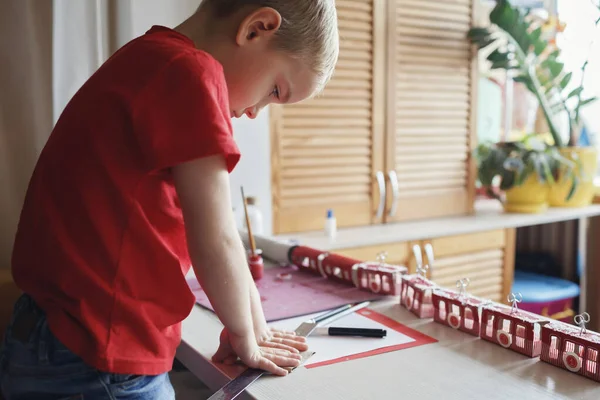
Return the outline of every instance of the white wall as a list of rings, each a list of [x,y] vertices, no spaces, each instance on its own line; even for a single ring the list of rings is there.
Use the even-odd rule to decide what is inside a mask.
[[[96,69],[98,48],[102,46],[96,39],[96,10],[106,6],[105,0],[96,0],[83,3],[79,0],[55,0],[55,15],[60,17],[56,24],[54,49],[57,55],[55,66],[55,112],[59,114],[66,103],[89,76]],[[242,204],[240,190],[243,184],[246,195],[259,197],[259,205],[264,217],[265,234],[272,234],[270,155],[268,111],[263,111],[256,120],[243,119],[233,120],[234,136],[242,154],[241,160],[231,176],[232,202],[235,209],[239,210]],[[200,0],[118,0],[117,5],[117,45],[121,46],[136,37],[144,34],[153,24],[174,27],[183,21],[197,9]]]

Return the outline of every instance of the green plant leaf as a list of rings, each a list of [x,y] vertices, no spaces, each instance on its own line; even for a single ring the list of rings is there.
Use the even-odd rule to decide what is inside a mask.
[[[542,40],[538,40],[534,42],[534,53],[538,56],[542,54],[544,52],[548,45],[548,43]]]
[[[530,34],[530,38],[533,43],[535,43],[540,39],[542,32],[542,27],[540,26],[532,31]]]
[[[491,33],[489,29],[485,28],[477,27],[473,27],[468,31],[467,36],[469,39],[476,40],[490,36]]]
[[[545,154],[544,154],[540,156],[540,160],[542,167],[544,175],[544,180],[550,183],[550,184],[554,184],[555,182],[553,173],[549,163],[548,159]]]
[[[565,199],[567,201],[571,200],[577,189],[579,183],[579,179],[577,175],[577,174],[572,171],[571,171],[565,175],[571,182],[571,187]]]
[[[554,79],[558,78],[561,74],[564,68],[564,64],[561,62],[555,61],[551,63],[550,62],[549,69],[552,75],[553,80]]]
[[[509,58],[510,53],[502,51],[496,49],[490,53],[487,58],[487,60],[493,62],[497,62],[506,61],[506,62],[510,61],[510,56]]]
[[[581,86],[573,90],[568,94],[567,99],[569,99],[573,97],[577,96],[585,89]]]
[[[515,173],[510,171],[504,171],[504,172],[501,176],[500,188],[503,192],[504,191],[511,189],[515,184]]]
[[[506,0],[497,0],[496,5],[490,14],[490,21],[495,24],[501,27],[505,26],[511,22],[511,13],[512,11],[510,3]]]
[[[569,84],[572,77],[572,72],[569,72],[563,77],[560,83],[560,87],[564,90],[568,85]]]
[[[589,98],[580,102],[579,107],[580,108],[594,102],[598,100],[598,97],[594,97],[596,96]]]
[[[519,67],[510,61],[512,60],[504,60],[502,61],[494,61],[490,67],[492,69],[513,69]]]

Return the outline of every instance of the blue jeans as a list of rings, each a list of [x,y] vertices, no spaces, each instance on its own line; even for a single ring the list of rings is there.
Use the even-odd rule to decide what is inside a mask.
[[[15,304],[13,316],[6,333],[0,355],[0,392],[5,400],[167,400],[175,400],[175,394],[167,373],[156,376],[122,375],[103,372],[86,365],[83,361],[64,346],[50,331],[44,314],[29,296],[23,295]]]

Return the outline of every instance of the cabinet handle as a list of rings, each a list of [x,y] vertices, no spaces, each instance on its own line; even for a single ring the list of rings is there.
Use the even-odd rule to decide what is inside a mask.
[[[423,262],[421,250],[421,246],[417,244],[415,244],[412,249],[413,251],[413,255],[415,256],[415,260],[417,265],[417,269],[421,269],[423,266]]]
[[[383,173],[384,172],[378,171],[376,174],[376,178],[378,183],[380,199],[379,197],[379,205],[377,211],[376,217],[378,218],[382,218],[385,209],[386,193],[386,188],[385,177]]]
[[[393,169],[388,172],[388,176],[392,189],[392,202],[391,207],[389,212],[389,216],[392,217],[396,214],[397,210],[398,201],[399,193],[399,184],[397,174]]]
[[[426,243],[424,247],[427,259],[430,272],[432,270],[434,262],[435,262],[433,247],[430,243]]]

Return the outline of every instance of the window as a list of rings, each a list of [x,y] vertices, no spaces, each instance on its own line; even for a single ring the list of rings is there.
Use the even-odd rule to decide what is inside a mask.
[[[600,17],[599,0],[580,0],[576,1],[566,0],[557,0],[557,12],[561,22],[566,24],[565,30],[557,36],[557,44],[561,50],[562,56],[566,71],[572,72],[571,87],[577,87],[581,82],[582,74],[581,67],[589,55],[589,59],[585,75],[583,98],[587,98],[595,96],[600,97],[600,27],[596,28],[594,23]],[[585,107],[582,111],[582,117],[591,139],[600,151],[600,100]]]

